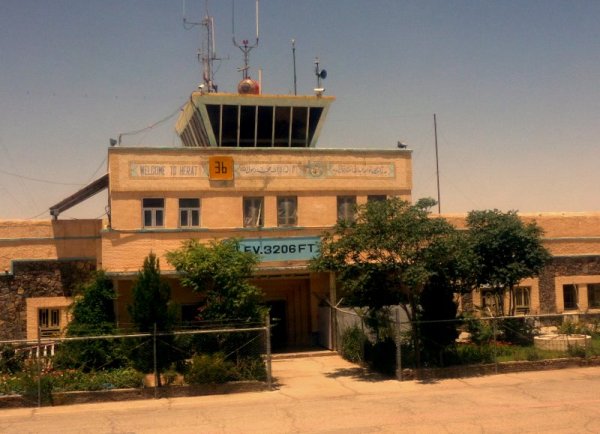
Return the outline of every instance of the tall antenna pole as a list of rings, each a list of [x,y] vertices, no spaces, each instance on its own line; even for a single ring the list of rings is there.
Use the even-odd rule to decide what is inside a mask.
[[[215,42],[214,23],[213,17],[209,15],[208,6],[208,0],[205,2],[206,13],[205,17],[199,22],[188,21],[186,18],[185,0],[184,0],[183,7],[183,25],[186,30],[198,26],[204,26],[206,29],[206,37],[201,40],[200,47],[197,54],[198,60],[202,65],[202,78],[203,84],[200,86],[207,92],[217,92],[217,86],[214,82],[214,71],[213,64],[215,60],[222,60],[216,56]]]
[[[259,18],[258,14],[259,10],[259,0],[256,0],[256,4],[255,8],[256,12],[256,40],[254,45],[249,45],[249,40],[242,40],[242,43],[240,44],[236,41],[235,32],[235,12],[234,1],[232,1],[232,38],[234,46],[238,47],[242,52],[244,56],[244,67],[239,69],[243,74],[243,79],[248,79],[249,61],[249,54],[252,49],[258,46],[259,40]]]
[[[293,70],[294,90],[294,95],[297,95],[297,85],[296,66],[296,57],[295,38],[291,40],[292,45],[293,63]]]
[[[438,149],[437,126],[436,114],[434,112],[433,116],[434,124],[435,149],[436,165],[437,192],[438,214],[441,214],[441,204],[440,187],[439,168]]]

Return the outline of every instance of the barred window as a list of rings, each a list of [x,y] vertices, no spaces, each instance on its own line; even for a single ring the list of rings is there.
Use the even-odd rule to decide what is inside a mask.
[[[297,196],[286,196],[284,197],[277,197],[277,214],[278,226],[297,226]]]
[[[516,287],[514,290],[514,302],[515,308],[519,311],[525,311],[530,309],[530,294],[531,290],[530,287]]]
[[[600,308],[600,283],[593,283],[587,285],[588,293],[588,306],[591,308]]]
[[[40,331],[40,335],[43,337],[57,336],[60,332],[60,309],[56,308],[39,308],[38,311],[38,324]]]
[[[243,221],[244,227],[262,227],[264,219],[263,220],[264,212],[264,197],[243,197]]]
[[[355,218],[356,202],[356,196],[337,196],[337,219],[342,220],[348,222],[353,222]]]

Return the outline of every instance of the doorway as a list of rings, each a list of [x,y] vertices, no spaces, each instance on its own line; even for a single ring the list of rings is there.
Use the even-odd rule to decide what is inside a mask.
[[[266,302],[266,304],[269,309],[269,314],[271,326],[271,347],[273,351],[284,349],[287,345],[287,331],[286,302],[285,300],[274,300]]]

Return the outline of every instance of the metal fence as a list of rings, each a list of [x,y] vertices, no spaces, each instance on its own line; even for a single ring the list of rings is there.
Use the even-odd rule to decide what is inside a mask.
[[[600,355],[600,313],[576,313],[540,315],[490,317],[475,317],[465,316],[456,319],[439,321],[409,321],[404,311],[399,306],[390,307],[377,333],[367,326],[364,308],[334,308],[333,316],[335,349],[349,360],[367,365],[375,370],[401,379],[413,378],[427,370],[436,370],[442,375],[440,369],[453,370],[457,376],[468,371],[483,373],[500,371],[503,366],[524,361],[535,362],[573,357],[588,358]]]
[[[0,397],[19,396],[25,405],[39,405],[52,404],[58,392],[87,391],[113,391],[117,389],[137,389],[158,397],[165,394],[167,390],[198,388],[208,384],[249,382],[257,382],[270,389],[272,385],[270,336],[269,318],[262,324],[237,323],[199,324],[195,327],[168,332],[133,333],[123,331],[119,333],[89,336],[77,336],[46,338],[39,337],[36,341],[17,340],[11,341],[0,341]]]

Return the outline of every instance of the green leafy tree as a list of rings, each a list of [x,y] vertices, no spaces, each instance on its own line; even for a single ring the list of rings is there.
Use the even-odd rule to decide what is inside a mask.
[[[456,294],[469,292],[473,286],[473,277],[472,273],[473,259],[471,250],[469,249],[468,238],[464,232],[453,231],[450,235],[435,243],[429,251],[427,266],[431,274],[420,295],[420,305],[419,318],[421,322],[419,330],[421,335],[423,356],[424,361],[434,364],[445,365],[444,355],[451,351],[458,336],[457,323],[453,321],[457,316],[458,306],[455,299]]]
[[[252,276],[258,263],[257,255],[247,252],[240,252],[237,240],[229,239],[221,241],[213,241],[206,245],[194,240],[185,241],[180,249],[167,253],[167,259],[176,269],[180,274],[180,278],[183,285],[204,296],[198,314],[198,319],[209,321],[238,321],[253,322],[262,321],[266,310],[262,304],[262,293],[259,288],[249,283],[248,279]]]
[[[357,216],[354,222],[339,221],[333,230],[323,237],[319,256],[312,261],[312,269],[336,271],[349,304],[367,307],[366,323],[376,332],[378,339],[386,339],[387,321],[388,315],[387,306],[401,304],[411,322],[418,320],[422,317],[421,294],[426,287],[437,292],[441,289],[452,292],[465,286],[464,270],[468,268],[468,259],[460,260],[460,250],[455,247],[459,234],[444,218],[430,218],[429,209],[436,203],[431,199],[421,199],[414,205],[396,198],[381,202],[371,202],[357,208]],[[419,327],[415,326],[413,330],[413,343],[416,349],[420,348]]]
[[[498,210],[471,211],[467,217],[467,224],[473,258],[474,279],[478,287],[484,286],[490,288],[496,300],[497,310],[494,314],[501,314],[505,313],[504,304],[504,293],[509,292],[509,301],[508,312],[514,315],[514,288],[521,280],[538,275],[550,258],[550,254],[542,244],[543,231],[535,222],[525,223],[518,216],[516,211],[511,211],[504,213]]]
[[[168,331],[172,328],[174,320],[173,310],[170,307],[171,293],[171,289],[168,283],[161,277],[159,260],[154,253],[150,253],[144,260],[142,269],[138,272],[137,279],[133,286],[133,303],[129,307],[129,313],[138,330],[142,332],[152,332],[155,324],[158,331]]]
[[[156,373],[164,371],[172,363],[180,359],[181,355],[173,349],[173,335],[163,334],[171,331],[174,323],[175,316],[170,303],[171,289],[168,283],[161,277],[159,260],[154,253],[150,253],[144,260],[142,269],[138,273],[137,278],[133,286],[133,302],[129,307],[129,312],[138,332],[151,332],[155,330],[159,333],[156,344]],[[153,341],[147,339],[138,343],[132,348],[130,356],[138,369],[148,372],[154,368],[154,354]],[[157,375],[157,383],[160,387],[160,376]]]
[[[114,300],[116,296],[112,282],[106,275],[104,271],[97,271],[94,276],[93,280],[82,286],[71,309],[72,318],[67,328],[66,333],[68,337],[98,336],[115,334],[115,319]],[[117,343],[112,339],[95,339],[80,341],[66,341],[59,349],[53,364],[58,367],[79,368],[85,371],[118,367],[125,363]]]

